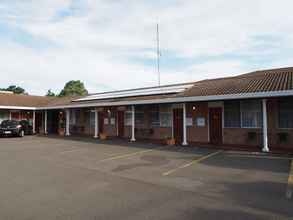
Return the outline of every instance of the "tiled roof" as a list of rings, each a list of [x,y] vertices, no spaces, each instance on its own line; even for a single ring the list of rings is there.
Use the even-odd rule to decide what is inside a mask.
[[[278,91],[293,90],[293,68],[283,68],[281,69],[277,69],[258,71],[253,72],[233,77],[224,78],[207,80],[200,81],[195,83],[193,87],[182,93],[177,96],[183,97],[194,96],[210,96],[219,95],[240,94],[249,93]]]
[[[11,94],[4,93],[0,93],[0,106],[6,106],[25,107],[36,107],[46,105],[52,98],[40,96],[23,95]]]
[[[39,96],[23,95],[13,94],[1,93],[0,91],[0,106],[4,106],[23,107],[37,107],[56,106],[61,105],[70,104],[72,100],[77,98],[79,97],[51,97]]]
[[[120,101],[131,101],[154,100],[170,98],[187,97],[210,96],[240,94],[262,92],[284,91],[289,90],[293,90],[293,67],[290,68],[274,69],[269,70],[257,71],[237,76],[224,78],[205,80],[194,82],[192,87],[182,92],[171,94],[144,95],[142,96],[120,97],[116,98],[114,97],[106,99],[88,101],[90,100],[82,101],[75,101],[82,97],[46,97],[38,96],[20,95],[0,93],[0,106],[10,106],[33,107],[52,107],[65,106],[79,104],[89,104],[93,103],[97,104],[101,102],[113,103]]]

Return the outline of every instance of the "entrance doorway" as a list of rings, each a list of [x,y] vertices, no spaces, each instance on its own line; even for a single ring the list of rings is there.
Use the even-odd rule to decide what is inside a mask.
[[[117,121],[118,125],[117,123],[118,129],[118,137],[123,138],[124,136],[124,112],[122,111],[118,111],[117,116],[118,116]]]
[[[174,138],[176,142],[176,144],[182,144],[183,140],[183,110],[181,109],[174,109],[173,112],[173,128]]]
[[[104,112],[98,112],[98,119],[99,129],[98,134],[100,134],[104,132],[104,114],[105,116]]]
[[[37,134],[41,133],[41,129],[40,128],[42,127],[43,121],[43,113],[41,112],[36,112],[35,121],[35,131]]]
[[[217,145],[222,144],[222,108],[210,108],[209,111],[209,127],[210,139],[210,143],[215,144]]]
[[[49,112],[48,110],[47,121],[47,130],[48,134],[58,134],[59,122],[59,117],[60,111],[58,110],[50,110]]]

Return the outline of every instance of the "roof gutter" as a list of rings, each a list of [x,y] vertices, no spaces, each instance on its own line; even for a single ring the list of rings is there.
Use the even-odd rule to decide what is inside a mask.
[[[4,109],[19,110],[37,110],[37,108],[35,107],[31,107],[17,106],[1,106],[0,104],[0,109]]]
[[[39,110],[61,109],[72,108],[78,108],[95,107],[116,106],[131,105],[154,104],[180,103],[187,102],[215,101],[229,100],[240,99],[248,99],[263,98],[280,97],[293,96],[293,90],[285,90],[283,91],[263,92],[249,93],[245,93],[225,95],[202,96],[180,97],[169,98],[159,99],[141,100],[129,101],[105,102],[95,103],[81,103],[77,104],[54,106],[50,107],[41,107],[35,109]]]

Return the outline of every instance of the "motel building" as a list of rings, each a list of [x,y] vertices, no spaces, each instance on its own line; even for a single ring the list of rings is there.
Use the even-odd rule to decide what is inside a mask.
[[[26,119],[33,125],[33,129],[35,134],[74,136],[89,136],[94,138],[107,139],[119,138],[132,141],[142,140],[152,142],[175,144],[184,146],[221,147],[259,151],[289,151],[293,152],[293,68],[287,68],[258,71],[232,77],[207,80],[188,83],[117,91],[93,94],[83,97],[63,97],[65,98],[18,95],[0,91],[0,121],[7,119],[13,119],[17,120]]]

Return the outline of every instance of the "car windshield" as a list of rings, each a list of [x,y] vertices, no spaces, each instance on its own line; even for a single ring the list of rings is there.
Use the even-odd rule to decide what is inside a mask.
[[[21,123],[19,124],[24,125],[29,125],[29,122],[27,120],[23,120],[19,122]]]
[[[6,120],[2,122],[1,125],[2,127],[13,126],[17,126],[18,124],[18,122],[16,121],[10,120]]]

